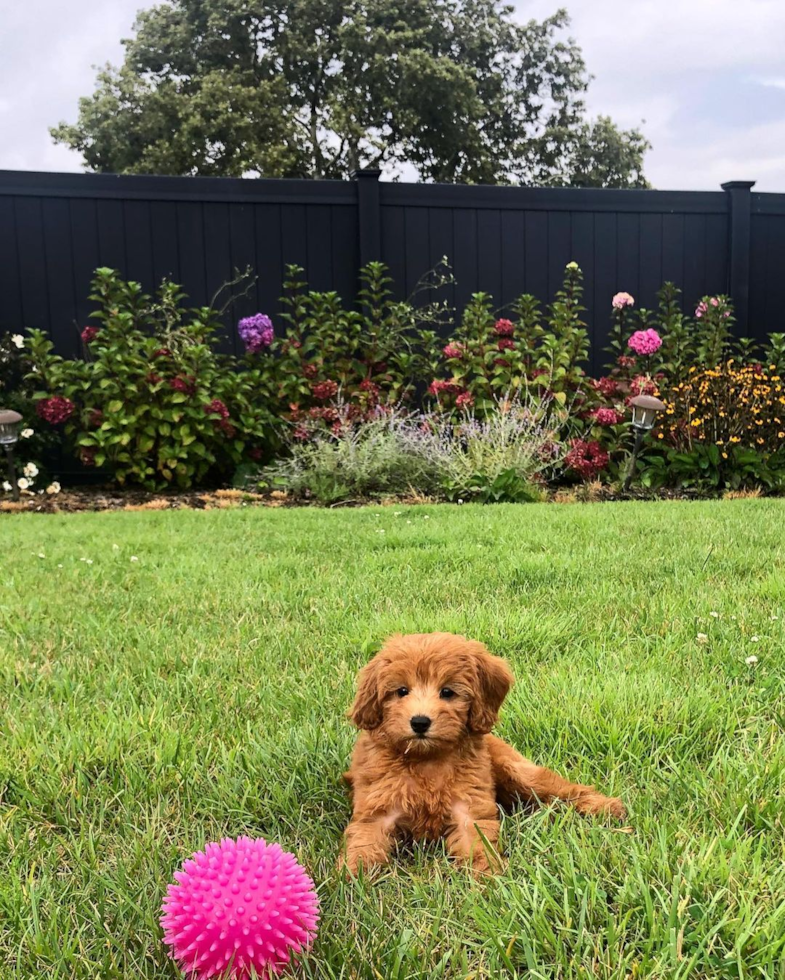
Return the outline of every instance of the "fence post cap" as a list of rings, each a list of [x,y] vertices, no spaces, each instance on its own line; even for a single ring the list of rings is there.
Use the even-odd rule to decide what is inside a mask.
[[[351,171],[350,176],[351,180],[366,179],[378,179],[381,174],[381,170],[376,168],[363,168],[361,169]]]
[[[726,191],[738,189],[751,189],[756,183],[756,181],[730,181],[721,184],[721,188]]]

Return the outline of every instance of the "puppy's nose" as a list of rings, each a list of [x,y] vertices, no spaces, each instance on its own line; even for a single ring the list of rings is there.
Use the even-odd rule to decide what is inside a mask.
[[[429,729],[431,724],[431,720],[429,717],[422,715],[416,715],[411,718],[410,724],[413,731],[418,735],[424,735]]]

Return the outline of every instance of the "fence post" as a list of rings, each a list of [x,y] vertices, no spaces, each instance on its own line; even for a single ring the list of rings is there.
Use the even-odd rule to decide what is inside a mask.
[[[373,261],[379,261],[381,257],[381,221],[379,180],[381,172],[379,169],[363,169],[352,172],[351,177],[357,186],[358,224],[359,258],[361,268]]]
[[[735,313],[739,335],[744,337],[748,328],[750,256],[751,213],[751,189],[756,181],[730,181],[720,185],[728,196],[729,228],[729,292],[734,304]]]

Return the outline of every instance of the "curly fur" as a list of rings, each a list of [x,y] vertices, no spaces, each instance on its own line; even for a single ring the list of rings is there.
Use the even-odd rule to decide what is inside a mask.
[[[557,774],[531,762],[490,732],[514,678],[504,661],[490,654],[483,644],[449,633],[394,635],[359,674],[356,698],[348,716],[361,731],[346,778],[353,791],[353,816],[345,832],[345,849],[341,861],[350,873],[387,863],[395,837],[402,835],[420,839],[446,838],[450,853],[482,873],[498,868],[499,805],[509,806],[517,800],[536,802],[567,800],[583,814],[608,813],[623,819],[626,810],[619,799],[606,797],[589,786],[571,783]],[[417,735],[410,724],[415,716],[430,718],[430,726],[424,735]]]

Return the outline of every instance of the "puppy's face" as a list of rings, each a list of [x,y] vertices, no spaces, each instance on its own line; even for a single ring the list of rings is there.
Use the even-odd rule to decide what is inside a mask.
[[[359,728],[376,731],[386,743],[407,754],[426,755],[453,747],[469,734],[488,733],[496,720],[499,708],[513,681],[510,671],[502,660],[491,655],[482,644],[452,634],[434,633],[392,637],[360,674],[357,695],[349,716]]]

